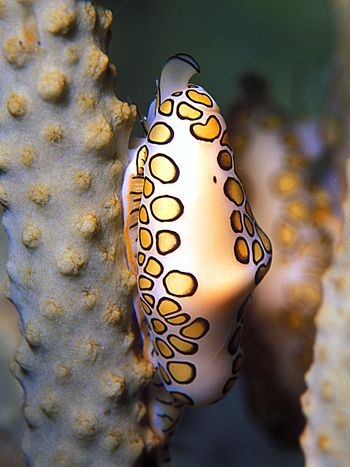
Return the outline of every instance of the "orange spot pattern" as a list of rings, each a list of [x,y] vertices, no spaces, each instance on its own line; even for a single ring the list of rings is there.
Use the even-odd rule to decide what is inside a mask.
[[[234,159],[228,141],[227,130],[223,128],[222,121],[214,111],[208,115],[208,110],[215,105],[209,95],[197,88],[191,88],[184,92],[175,92],[161,103],[158,109],[162,121],[155,120],[149,132],[146,145],[141,146],[138,152],[138,174],[147,174],[144,180],[143,195],[145,201],[139,209],[138,263],[139,267],[138,285],[141,296],[141,305],[149,325],[150,334],[158,360],[159,373],[163,382],[179,404],[194,405],[195,401],[186,392],[186,386],[194,384],[198,371],[196,365],[196,355],[210,330],[210,322],[203,317],[198,316],[192,319],[183,307],[184,299],[189,300],[195,295],[199,286],[198,279],[189,271],[168,269],[166,259],[181,249],[181,237],[177,231],[177,222],[186,212],[186,198],[180,199],[170,194],[164,194],[164,188],[159,193],[158,188],[181,182],[181,170],[186,170],[179,166],[171,149],[165,149],[176,140],[176,126],[172,126],[172,118],[176,118],[176,124],[187,125],[188,131],[199,144],[214,144],[218,149],[214,157],[217,165],[217,173],[211,177],[221,186],[224,202],[232,203],[232,212],[227,225],[233,232],[232,251],[233,259],[242,267],[253,266],[255,283],[260,282],[269,268],[271,259],[271,245],[267,236],[257,224],[252,213],[240,180],[234,169]],[[236,379],[241,365],[240,343],[244,303],[237,316],[237,327],[227,346],[227,351],[232,357],[232,372],[222,389],[222,396],[229,391]],[[279,190],[291,187],[293,182],[288,179],[276,181]],[[184,392],[170,390],[174,384],[184,386]],[[147,229],[150,224],[159,226],[157,229]],[[163,295],[159,295],[159,290],[164,290]],[[160,227],[160,223],[164,223],[164,228]]]

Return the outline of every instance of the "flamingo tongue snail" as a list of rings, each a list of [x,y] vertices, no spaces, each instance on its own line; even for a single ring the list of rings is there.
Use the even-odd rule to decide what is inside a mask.
[[[244,306],[252,291],[268,271],[271,261],[271,245],[269,239],[255,221],[240,179],[235,170],[234,158],[228,142],[225,122],[215,101],[202,87],[188,83],[190,78],[200,70],[197,62],[187,54],[178,54],[169,59],[162,70],[156,100],[151,103],[148,116],[149,131],[146,138],[138,142],[138,146],[130,151],[130,163],[126,171],[123,187],[123,200],[125,235],[129,268],[137,275],[137,292],[134,298],[134,305],[143,339],[145,356],[151,360],[157,370],[154,386],[154,402],[151,406],[150,420],[160,435],[165,436],[174,430],[184,405],[195,406],[207,405],[220,399],[229,391],[237,377],[242,359],[240,344]]]

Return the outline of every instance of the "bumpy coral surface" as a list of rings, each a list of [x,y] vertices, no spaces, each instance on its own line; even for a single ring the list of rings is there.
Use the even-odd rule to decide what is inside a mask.
[[[349,298],[350,236],[348,227],[350,220],[350,204],[348,198],[344,210],[345,218],[343,239],[336,255],[334,262],[324,278],[324,302],[316,318],[317,332],[314,354],[314,362],[308,373],[306,378],[308,389],[302,400],[304,412],[307,418],[307,427],[302,437],[302,444],[305,454],[307,467],[343,467],[348,465],[350,456],[349,432],[350,420],[350,390],[349,367],[350,356],[348,347],[350,314]],[[348,184],[350,179],[350,166],[348,161],[347,172]]]
[[[25,392],[24,412],[26,423],[23,445],[28,464],[38,466],[130,466],[141,462],[143,453],[157,445],[157,440],[145,421],[146,409],[140,392],[152,377],[153,368],[138,355],[129,297],[135,281],[126,266],[123,240],[121,203],[119,195],[129,132],[136,111],[114,97],[115,70],[106,53],[106,42],[112,18],[110,13],[90,2],[70,0],[0,0],[0,162],[1,174],[0,197],[5,209],[3,223],[9,237],[9,296],[18,309],[23,340],[16,354],[15,370]]]

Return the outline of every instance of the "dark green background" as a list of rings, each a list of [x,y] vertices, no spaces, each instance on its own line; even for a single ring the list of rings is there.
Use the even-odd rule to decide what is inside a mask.
[[[104,4],[114,12],[114,24],[111,48],[112,58],[118,69],[118,93],[121,99],[129,98],[140,106],[145,114],[149,103],[154,95],[154,83],[166,58],[178,52],[191,53],[201,65],[201,74],[197,79],[214,97],[225,113],[235,96],[235,81],[242,72],[252,70],[262,72],[271,82],[275,99],[287,109],[294,113],[306,112],[314,114],[324,109],[327,81],[331,71],[331,55],[334,44],[333,20],[330,1],[324,0],[216,0],[182,0],[178,1],[152,0],[105,0]]]

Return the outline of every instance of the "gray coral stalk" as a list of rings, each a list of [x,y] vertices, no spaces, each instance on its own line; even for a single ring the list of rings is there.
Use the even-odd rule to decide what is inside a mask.
[[[135,109],[119,101],[114,94],[115,67],[110,64],[106,51],[106,39],[112,20],[111,13],[91,2],[76,0],[0,0],[0,162],[1,174],[0,197],[5,209],[3,222],[9,238],[9,295],[20,315],[22,341],[15,358],[15,372],[25,391],[24,412],[26,423],[23,446],[28,464],[34,466],[129,466],[141,464],[144,453],[157,446],[158,440],[147,424],[147,408],[143,399],[143,389],[152,379],[153,368],[139,354],[129,297],[135,281],[126,266],[122,229],[122,212],[119,194],[124,166],[127,160],[127,147],[130,130],[135,116]]]
[[[324,278],[324,302],[317,316],[316,322],[317,328],[317,334],[314,352],[314,362],[307,375],[306,380],[308,389],[302,399],[303,408],[307,419],[307,426],[301,439],[306,459],[306,467],[344,467],[349,464],[350,452],[349,438],[350,434],[350,385],[349,370],[350,354],[348,349],[350,313],[350,297],[349,293],[350,285],[349,275],[350,261],[350,232],[348,227],[350,220],[350,201],[348,198],[344,210],[345,217],[343,238],[336,255],[334,262]],[[350,164],[348,161],[347,172],[347,179],[350,183]]]
[[[338,184],[342,184],[345,201],[343,208],[344,220],[343,235],[335,256],[334,261],[323,280],[324,290],[323,304],[316,318],[317,335],[314,350],[314,361],[306,377],[307,390],[302,399],[303,409],[308,423],[301,439],[307,467],[344,467],[349,464],[350,452],[350,385],[349,370],[350,354],[348,349],[350,313],[349,277],[350,261],[350,200],[349,196],[350,170],[349,152],[350,144],[349,134],[350,124],[349,114],[350,106],[350,64],[349,60],[350,44],[349,40],[350,4],[348,0],[333,0],[333,5],[337,28],[337,43],[335,58],[338,69],[337,79],[333,85],[335,97],[333,104],[333,111],[337,119],[338,126],[332,150],[332,156],[338,166]],[[347,159],[347,171],[343,170]]]

